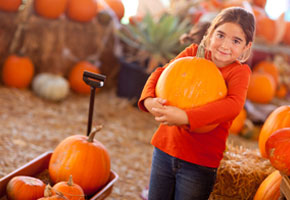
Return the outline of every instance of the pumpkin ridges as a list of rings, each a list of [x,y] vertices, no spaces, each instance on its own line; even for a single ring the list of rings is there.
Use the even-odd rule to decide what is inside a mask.
[[[284,105],[286,106],[281,106],[274,110],[267,118],[264,123],[260,132],[258,141],[259,147],[262,157],[267,158],[268,158],[265,148],[265,145],[267,140],[273,132],[281,128],[290,127],[290,106],[288,106]]]
[[[277,194],[275,193],[279,192],[280,194],[280,185],[282,178],[279,171],[277,170],[273,171],[268,177],[266,177],[259,187],[254,197],[254,200],[276,200],[278,199],[273,199],[274,196],[277,196]]]
[[[52,181],[54,182],[67,180],[70,174],[74,177],[74,182],[82,187],[86,195],[91,195],[104,185],[109,180],[110,172],[110,158],[108,153],[105,147],[101,143],[96,140],[92,143],[87,141],[88,137],[81,135],[74,135],[76,136],[71,136],[62,141],[56,148],[51,158],[49,165],[49,173]]]
[[[168,65],[164,70],[160,76],[157,82],[155,90],[156,96],[167,100],[167,104],[178,107],[183,109],[195,107],[203,105],[208,103],[225,97],[227,93],[227,88],[225,82],[221,73],[213,62],[210,61],[203,58],[193,57],[186,57],[177,59]],[[196,132],[202,133],[203,132],[207,132],[215,128],[217,125],[216,123],[193,130]]]
[[[15,200],[32,199],[36,199],[42,197],[44,192],[45,184],[39,179],[33,177],[25,176],[15,176],[8,182],[6,190],[7,191],[6,193],[10,200],[11,199]]]

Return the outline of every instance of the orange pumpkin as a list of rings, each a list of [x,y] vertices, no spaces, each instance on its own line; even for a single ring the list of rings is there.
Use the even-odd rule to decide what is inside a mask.
[[[34,8],[35,10],[40,16],[51,19],[56,19],[58,18],[65,12],[68,0],[35,0],[34,3]]]
[[[289,153],[290,145],[290,128],[283,128],[277,130],[267,139],[266,144],[266,149],[267,155],[273,167],[282,172],[288,176],[290,176],[290,157]]]
[[[90,86],[86,84],[83,80],[83,73],[85,70],[91,72],[96,73],[100,73],[99,69],[97,67],[86,61],[81,61],[74,66],[71,71],[68,78],[70,85],[70,86],[75,92],[83,94],[89,94],[91,89],[90,90]],[[98,88],[95,90],[98,91]]]
[[[7,195],[10,200],[24,200],[22,199],[29,200],[35,200],[39,198],[43,197],[44,192],[45,188],[45,184],[39,179],[33,177],[25,176],[15,176],[9,181],[7,185],[6,192]]]
[[[266,16],[261,16],[256,19],[256,35],[259,36],[265,40],[266,42],[271,43],[275,40],[276,30],[276,24],[275,20],[273,20]]]
[[[243,108],[236,118],[234,119],[232,124],[229,130],[230,133],[237,134],[241,131],[244,125],[245,121],[247,117],[247,113],[245,109]]]
[[[0,10],[10,12],[17,12],[20,5],[21,5],[22,1],[23,0],[0,0]]]
[[[68,199],[66,200],[85,200],[84,196],[85,196],[83,189],[78,185],[74,183],[73,184],[72,176],[71,174],[68,181],[63,181],[59,182],[53,186],[52,191],[53,192],[60,193]]]
[[[277,67],[273,62],[262,60],[264,61],[261,61],[257,64],[254,66],[253,71],[254,72],[264,72],[270,74],[273,78],[275,82],[276,85],[278,85],[279,79],[279,72]]]
[[[97,1],[93,0],[69,0],[67,10],[67,16],[71,19],[80,22],[88,22],[90,21],[96,16],[97,12]]]
[[[55,183],[68,180],[70,175],[72,175],[75,183],[79,185],[84,191],[86,195],[92,195],[107,183],[109,179],[110,173],[110,158],[107,150],[102,143],[94,139],[96,131],[93,131],[89,137],[82,135],[74,135],[67,138],[62,141],[55,149],[50,160],[49,165],[49,173],[51,180]]]
[[[273,98],[275,94],[275,90],[276,86],[272,76],[267,73],[263,73],[255,72],[257,73],[252,73],[252,76],[251,76],[249,85],[247,93],[247,98],[253,102],[265,104],[270,102]]]
[[[288,89],[286,85],[285,84],[281,84],[277,87],[276,91],[275,96],[282,99],[283,98],[285,98],[288,92]]]
[[[274,110],[267,118],[264,123],[260,132],[259,137],[258,144],[259,142],[259,147],[262,157],[267,158],[268,158],[268,156],[265,149],[265,145],[267,140],[271,135],[274,132],[279,129],[287,127],[290,127],[290,106],[289,106],[283,105],[285,106],[281,106]]]
[[[112,9],[112,10],[116,15],[119,21],[123,18],[125,10],[124,6],[121,0],[104,0],[104,2],[100,1],[98,1],[98,12],[102,11],[107,9],[107,7],[111,9]]]
[[[2,75],[2,79],[5,85],[7,86],[19,88],[27,88],[31,82],[34,74],[34,66],[30,59],[27,57],[22,57],[14,55],[10,55],[5,61],[4,63]]]
[[[273,172],[268,176],[265,179],[260,185],[254,197],[254,200],[278,200],[280,195],[280,185],[282,180],[282,176],[281,176],[279,171],[277,170],[276,170]]]
[[[161,98],[166,99],[168,104],[174,106],[184,109],[189,108],[200,106],[208,103],[222,98],[226,96],[227,92],[227,88],[224,80],[222,75],[214,63],[208,60],[202,58],[194,57],[184,57],[176,60],[169,64],[162,73],[158,80],[156,87],[156,96]],[[195,132],[206,132],[211,130],[215,128],[218,124],[213,124],[208,126],[200,128],[195,130]]]
[[[56,194],[53,191],[52,187],[48,184],[49,185],[46,185],[44,192],[44,197],[43,197],[37,200],[63,200],[68,199],[60,193]]]

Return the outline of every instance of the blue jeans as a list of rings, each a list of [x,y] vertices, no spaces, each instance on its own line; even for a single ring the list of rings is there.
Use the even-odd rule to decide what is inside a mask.
[[[162,151],[157,148],[154,148],[151,170],[149,189],[148,200],[207,200],[213,188],[216,178],[217,169],[215,168],[206,167],[187,162],[171,156]]]

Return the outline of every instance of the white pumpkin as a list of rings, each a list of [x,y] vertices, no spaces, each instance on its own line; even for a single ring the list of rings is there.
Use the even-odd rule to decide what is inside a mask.
[[[37,75],[33,78],[32,84],[32,88],[35,93],[39,96],[49,100],[58,101],[64,99],[69,93],[69,84],[67,80],[63,77],[62,76],[49,73],[41,73]]]

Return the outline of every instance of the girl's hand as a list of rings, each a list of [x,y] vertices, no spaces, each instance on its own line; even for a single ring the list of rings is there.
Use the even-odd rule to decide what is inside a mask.
[[[179,108],[172,106],[164,106],[160,108],[152,108],[153,112],[155,112],[156,113],[155,118],[155,120],[161,123],[168,125],[174,125],[178,126],[183,125],[187,125],[189,124],[188,117],[185,111]]]
[[[146,98],[144,101],[144,105],[147,110],[152,114],[155,116],[158,116],[158,113],[153,110],[153,108],[162,108],[166,102],[166,100],[161,98],[157,98],[159,97],[155,98],[149,97],[150,98]]]

